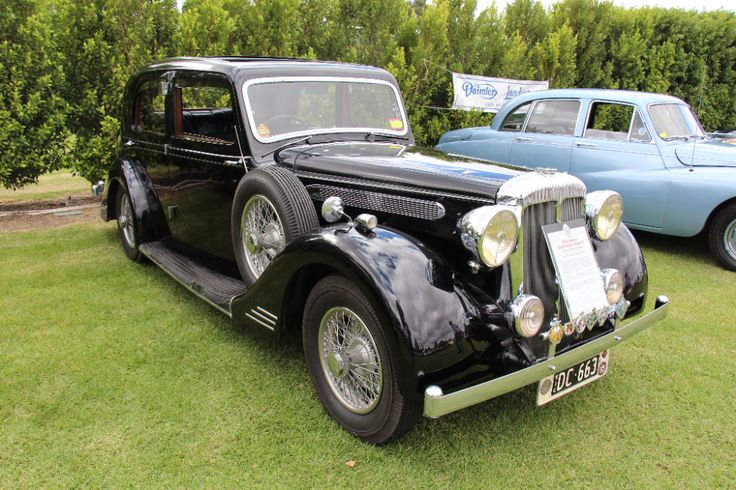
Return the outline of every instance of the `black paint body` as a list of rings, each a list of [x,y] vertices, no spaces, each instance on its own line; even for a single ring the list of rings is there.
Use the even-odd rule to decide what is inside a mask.
[[[375,68],[343,64],[269,59],[178,59],[152,65],[133,77],[127,88],[121,159],[110,171],[102,212],[103,219],[115,219],[114,199],[120,187],[128,188],[138,222],[137,236],[140,243],[162,240],[184,243],[192,257],[206,263],[218,263],[219,271],[239,279],[231,247],[230,208],[235,188],[248,169],[277,164],[294,171],[313,197],[316,211],[321,204],[323,190],[359,193],[369,192],[442,204],[445,216],[431,220],[373,209],[373,205],[347,207],[349,216],[368,211],[378,216],[380,225],[370,233],[362,233],[343,224],[327,225],[288,244],[249,291],[230,302],[234,324],[257,328],[244,315],[258,305],[279,316],[275,334],[301,328],[302,307],[311,287],[326,274],[339,273],[353,280],[373,303],[390,330],[388,337],[400,347],[402,371],[413,374],[401,381],[420,393],[429,383],[452,389],[517,370],[539,360],[540,355],[515,334],[506,308],[512,297],[509,265],[473,274],[466,265],[470,257],[455,233],[458,217],[479,206],[493,204],[500,185],[525,170],[504,165],[479,162],[414,147],[412,137],[375,141],[363,134],[319,135],[315,141],[268,154],[282,143],[259,144],[244,121],[241,87],[245,80],[270,76],[327,76],[381,79],[396,83],[389,73]],[[174,102],[170,91],[166,98],[166,134],[150,134],[135,130],[135,94],[142,81],[153,79],[167,83],[194,78],[215,79],[231,89],[236,139],[232,144],[215,144],[174,136],[174,121],[169,109]],[[647,287],[647,271],[639,246],[623,224],[614,238],[606,242],[592,241],[600,268],[615,267],[625,276],[625,297],[632,302],[631,315],[642,309]],[[558,352],[612,330],[611,324],[559,345]]]

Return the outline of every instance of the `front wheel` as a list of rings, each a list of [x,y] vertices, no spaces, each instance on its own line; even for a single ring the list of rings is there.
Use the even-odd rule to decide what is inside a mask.
[[[303,325],[303,343],[308,370],[315,389],[325,409],[345,430],[367,442],[374,444],[383,444],[399,438],[411,428],[418,417],[421,403],[413,393],[402,393],[398,376],[410,374],[399,372],[394,352],[388,342],[378,316],[367,299],[355,284],[340,276],[328,276],[314,287],[306,302]]]
[[[720,262],[722,266],[729,270],[736,271],[736,204],[731,204],[720,210],[713,220],[709,232],[709,243],[711,251],[715,258]]]

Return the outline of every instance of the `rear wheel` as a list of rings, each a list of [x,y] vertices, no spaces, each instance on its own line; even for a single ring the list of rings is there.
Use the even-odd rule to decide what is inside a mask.
[[[730,270],[736,271],[736,204],[731,204],[720,210],[713,220],[709,232],[709,244],[712,253],[721,264],[721,265]]]
[[[383,444],[398,438],[411,429],[419,415],[420,402],[414,393],[402,393],[398,377],[409,373],[400,373],[395,354],[388,342],[378,316],[358,287],[347,279],[339,276],[328,276],[313,288],[306,302],[303,326],[303,343],[308,370],[316,391],[325,409],[345,430],[369,443]]]
[[[137,232],[137,222],[132,202],[126,189],[121,186],[118,191],[116,202],[116,208],[118,232],[121,242],[123,248],[127,257],[132,260],[138,262],[143,262],[144,257],[138,249]]]

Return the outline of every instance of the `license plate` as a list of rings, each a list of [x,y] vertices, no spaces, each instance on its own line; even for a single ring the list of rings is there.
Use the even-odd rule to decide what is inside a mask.
[[[608,349],[595,356],[570,367],[567,369],[546,377],[539,382],[537,394],[537,405],[540,406],[565,395],[577,389],[602,377],[608,372],[610,361],[610,354]]]

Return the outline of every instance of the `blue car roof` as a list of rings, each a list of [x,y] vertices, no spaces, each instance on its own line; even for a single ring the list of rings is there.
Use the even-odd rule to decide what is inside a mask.
[[[504,106],[504,110],[510,104],[518,105],[518,103],[543,98],[569,98],[600,99],[646,105],[655,102],[685,103],[680,99],[673,96],[655,93],[624,90],[585,88],[574,88],[572,89],[556,89],[532,92],[526,93],[509,100]]]

